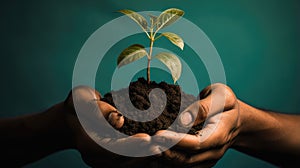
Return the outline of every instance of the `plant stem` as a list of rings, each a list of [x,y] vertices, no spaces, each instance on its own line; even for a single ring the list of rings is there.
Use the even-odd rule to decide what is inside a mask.
[[[148,59],[147,70],[147,81],[149,85],[150,83],[150,59]]]
[[[152,50],[154,41],[154,37],[152,36],[151,35],[150,41],[150,45],[149,54],[147,68],[147,81],[149,85],[150,83],[150,65],[152,54]]]

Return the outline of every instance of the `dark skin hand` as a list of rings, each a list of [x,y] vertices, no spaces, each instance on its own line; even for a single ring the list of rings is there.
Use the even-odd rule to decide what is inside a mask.
[[[154,140],[163,146],[167,146],[170,143],[179,141],[172,149],[165,149],[161,147],[164,151],[161,155],[168,162],[176,167],[213,167],[229,148],[232,148],[239,151],[266,161],[280,167],[300,167],[300,115],[283,114],[266,111],[255,108],[237,99],[233,91],[228,86],[221,84],[213,84],[203,90],[200,94],[200,100],[190,106],[184,111],[189,114],[181,113],[185,116],[180,120],[183,125],[193,124],[191,118],[195,119],[195,124],[203,122],[206,117],[207,119],[203,129],[198,131],[196,135],[185,134],[162,130],[158,132]]]
[[[114,139],[104,138],[97,134],[88,134],[83,128],[78,118],[74,108],[74,100],[83,107],[85,119],[96,121],[101,117],[105,117],[114,128],[119,128],[124,124],[124,119],[115,108],[104,102],[100,101],[100,94],[92,88],[81,86],[73,89],[66,100],[51,107],[43,112],[14,118],[0,119],[0,132],[2,136],[0,140],[1,150],[1,165],[5,165],[9,167],[19,167],[38,160],[55,152],[67,149],[75,149],[79,151],[85,163],[93,167],[125,167],[139,165],[151,157],[137,158],[122,156],[111,152],[96,144],[102,141],[107,145],[119,148],[123,147],[125,151],[124,145],[130,149],[136,148],[146,150],[156,150],[150,144],[151,139],[149,135],[141,133],[127,138]],[[105,124],[99,123],[104,128]],[[101,109],[99,110],[91,110],[89,109]],[[98,115],[101,110],[102,115]]]
[[[74,113],[74,100],[79,99],[79,103],[87,104],[88,108],[83,110],[87,110],[91,114],[87,114],[88,122],[94,122],[90,121],[96,118],[96,122],[101,119],[97,117],[105,117],[109,121],[112,126],[117,129],[122,127],[124,122],[124,118],[117,109],[110,105],[100,100],[101,96],[99,92],[85,86],[81,87],[74,88],[72,93],[73,101],[69,96],[66,101],[66,106],[71,110],[67,110],[71,112],[67,117],[68,123],[71,127],[74,136],[73,138],[76,145],[76,149],[80,152],[83,159],[87,164],[93,167],[103,167],[104,164],[106,168],[107,167],[119,167],[136,166],[150,158],[151,157],[142,157],[138,158],[122,156],[109,151],[101,147],[96,143],[105,143],[105,145],[110,146],[116,148],[125,148],[122,150],[130,150],[141,151],[141,149],[146,150],[155,150],[154,147],[150,146],[151,138],[148,134],[142,133],[137,134],[127,138],[113,139],[105,138],[101,138],[101,135],[96,135],[92,140],[91,137],[96,133],[92,133],[89,137],[86,131],[88,131],[83,129],[81,125],[78,121],[78,117]],[[92,106],[99,107],[103,115],[104,116],[99,116],[97,113],[93,114],[93,110],[90,110],[90,107],[95,108]],[[87,111],[83,111],[84,113]]]
[[[38,160],[55,152],[67,149],[75,149],[79,151],[84,161],[92,167],[139,167],[145,163],[153,161],[153,157],[132,157],[122,156],[109,151],[98,145],[98,143],[104,143],[110,147],[126,150],[134,150],[138,152],[149,151],[153,153],[161,153],[159,158],[165,158],[165,162],[176,167],[188,167],[192,166],[203,167],[213,167],[229,148],[231,148],[269,162],[280,167],[300,167],[300,115],[283,114],[266,111],[255,108],[239,100],[228,86],[221,84],[214,84],[204,89],[200,94],[200,100],[188,107],[179,117],[182,126],[189,126],[201,123],[206,120],[204,128],[195,135],[186,134],[163,130],[159,131],[154,138],[142,133],[129,137],[116,139],[104,138],[88,124],[84,130],[82,123],[93,123],[104,129],[111,125],[117,129],[123,125],[124,119],[119,111],[105,102],[100,101],[100,94],[93,89],[83,86],[74,88],[66,100],[55,105],[43,112],[34,114],[0,120],[1,146],[1,165],[7,167],[19,167]],[[174,147],[167,149],[163,148],[172,142],[176,142]],[[81,115],[84,119],[79,121],[77,115]],[[79,105],[80,109],[75,111],[74,106]],[[110,122],[99,122],[104,118]]]

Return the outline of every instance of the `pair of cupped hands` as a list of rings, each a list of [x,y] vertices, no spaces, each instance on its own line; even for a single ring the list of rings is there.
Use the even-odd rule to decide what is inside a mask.
[[[175,132],[168,130],[160,130],[153,137],[145,133],[141,133],[123,138],[101,138],[102,134],[98,134],[94,139],[83,127],[79,121],[79,117],[75,103],[80,103],[80,107],[84,107],[85,116],[95,121],[105,118],[111,126],[117,129],[121,128],[124,123],[124,116],[114,107],[105,102],[101,101],[101,97],[100,93],[90,87],[80,86],[73,89],[64,103],[66,110],[66,119],[72,135],[72,140],[75,147],[80,153],[84,161],[89,165],[93,167],[138,167],[142,166],[147,167],[145,164],[147,160],[161,160],[166,164],[174,166],[183,167],[187,166],[212,167],[234,143],[234,139],[238,135],[240,123],[239,118],[239,102],[231,89],[226,85],[217,83],[209,86],[202,90],[199,95],[200,99],[192,104],[178,116],[178,121],[183,126],[189,127],[205,122],[204,126],[195,135]],[[153,153],[153,156],[137,157],[132,157],[120,155],[103,148],[99,143],[114,148],[122,148],[122,150],[129,150]],[[100,110],[85,110],[96,108]],[[102,111],[102,115],[96,114]],[[170,148],[170,144],[175,144]]]

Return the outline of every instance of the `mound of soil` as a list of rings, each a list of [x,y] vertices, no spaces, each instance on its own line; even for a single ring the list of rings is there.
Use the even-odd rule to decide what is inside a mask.
[[[125,134],[129,135],[133,135],[137,133],[146,133],[150,135],[154,135],[158,130],[170,129],[177,132],[186,132],[186,128],[182,128],[178,123],[174,122],[180,112],[197,100],[195,96],[182,92],[180,86],[171,84],[167,84],[166,82],[157,83],[153,80],[149,85],[144,78],[140,78],[136,81],[130,83],[129,87],[116,91],[112,91],[104,95],[104,96],[101,100],[106,102],[110,104],[118,109],[123,113],[125,117],[125,121],[123,127],[119,131]],[[157,88],[162,89],[166,96],[167,102],[162,102],[161,96],[162,98],[164,96],[162,92],[154,92],[157,94],[153,94],[149,101],[149,94],[152,90]],[[189,130],[188,134],[195,134],[196,131],[202,129],[202,124],[193,127]],[[142,122],[138,122],[147,115],[146,117],[152,117],[159,115],[159,116],[150,121]],[[165,106],[162,113],[161,114],[162,108]],[[113,102],[117,100],[117,103]],[[130,101],[128,98],[128,93]],[[170,128],[171,124],[173,126]],[[147,112],[145,113],[145,109]],[[157,113],[161,113],[160,115]]]

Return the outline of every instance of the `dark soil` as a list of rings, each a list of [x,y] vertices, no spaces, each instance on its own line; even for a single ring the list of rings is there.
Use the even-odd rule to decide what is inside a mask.
[[[137,133],[146,133],[150,135],[154,134],[159,130],[170,129],[171,124],[172,126],[171,130],[179,132],[186,132],[186,128],[182,128],[178,123],[174,122],[180,112],[197,100],[195,96],[183,93],[178,85],[168,84],[165,82],[157,83],[153,81],[148,85],[147,82],[144,78],[140,78],[136,81],[130,83],[129,88],[129,97],[133,106],[125,105],[131,102],[123,95],[128,94],[128,88],[123,89],[105,94],[102,100],[110,104],[118,109],[123,113],[125,117],[125,121],[123,127],[119,131],[128,135],[133,135]],[[161,107],[166,104],[162,102],[160,97],[162,97],[161,92],[155,92],[153,100],[151,99],[153,107],[149,108],[151,105],[149,99],[149,93],[156,88],[160,88],[165,92],[167,99],[167,103],[162,113],[156,118],[151,121],[143,122],[136,122],[141,118],[145,117],[145,115],[151,116],[156,115],[162,111]],[[193,127],[189,130],[188,134],[195,134],[196,131],[202,129],[202,124]],[[116,107],[114,101],[117,100],[117,107]],[[148,110],[146,113],[140,110]]]

